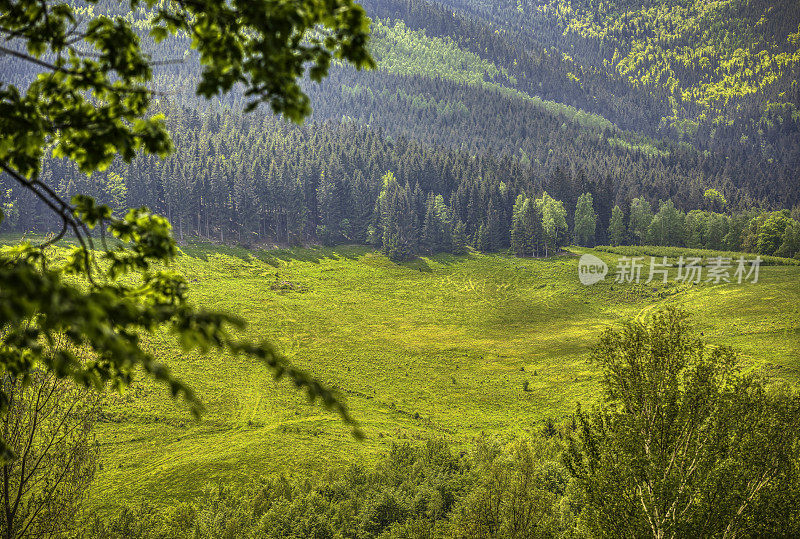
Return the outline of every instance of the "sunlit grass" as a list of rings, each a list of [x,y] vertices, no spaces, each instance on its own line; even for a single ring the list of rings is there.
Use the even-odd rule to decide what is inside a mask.
[[[98,431],[103,464],[90,494],[90,506],[100,510],[121,503],[169,504],[196,496],[209,481],[238,481],[278,471],[290,475],[371,459],[394,441],[435,437],[466,445],[482,433],[507,434],[540,427],[542,419],[571,413],[578,401],[588,405],[598,396],[597,370],[587,362],[590,347],[604,327],[628,317],[643,316],[660,305],[681,304],[694,313],[696,324],[710,342],[735,345],[751,365],[776,378],[797,382],[800,367],[800,266],[762,267],[760,283],[736,285],[614,284],[611,278],[590,287],[581,286],[577,276],[577,252],[548,259],[520,259],[505,255],[433,256],[398,265],[365,247],[317,248],[251,252],[240,248],[198,244],[186,247],[175,264],[191,283],[193,300],[206,307],[232,312],[247,320],[249,337],[269,339],[301,366],[342,392],[368,438],[357,443],[335,416],[307,403],[303,395],[270,378],[265,368],[247,360],[218,355],[201,356],[179,352],[168,335],[146,339],[146,344],[196,389],[208,409],[199,424],[160,387],[141,380],[122,396],[109,395]],[[611,264],[618,254],[593,251]]]

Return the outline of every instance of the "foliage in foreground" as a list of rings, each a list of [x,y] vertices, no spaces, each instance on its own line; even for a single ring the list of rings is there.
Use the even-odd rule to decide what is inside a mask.
[[[559,423],[550,420],[532,429],[534,433],[506,441],[480,439],[471,451],[458,454],[444,443],[431,441],[421,446],[397,445],[371,469],[358,465],[314,479],[277,477],[237,490],[215,485],[200,501],[162,510],[147,505],[125,509],[110,519],[94,519],[85,531],[90,536],[150,538],[195,537],[454,537],[508,538],[621,536],[650,537],[722,537],[795,536],[799,532],[800,483],[798,395],[768,388],[754,375],[742,373],[731,349],[708,347],[694,335],[682,312],[670,310],[658,313],[647,323],[632,322],[603,334],[592,355],[603,371],[604,403],[588,413],[580,411]]]
[[[538,437],[530,440],[519,440],[504,446],[483,440],[471,455],[456,453],[443,442],[430,441],[418,448],[407,444],[396,446],[371,470],[357,465],[312,481],[281,476],[238,491],[221,486],[209,488],[202,503],[180,505],[162,512],[149,505],[126,509],[110,520],[95,519],[87,529],[87,535],[119,538],[236,537],[516,537],[553,536],[559,531],[559,504],[568,480],[566,469],[557,461],[561,445],[558,440]]]
[[[64,264],[50,260],[45,245],[35,246],[28,242],[0,251],[0,375],[25,382],[38,369],[92,388],[123,387],[138,369],[166,385],[174,397],[184,396],[196,413],[201,408],[192,391],[172,375],[167,366],[141,348],[140,335],[164,328],[176,335],[185,349],[222,349],[260,359],[279,377],[287,375],[313,399],[319,397],[349,422],[349,415],[335,395],[292,366],[268,345],[233,339],[230,330],[242,327],[242,320],[196,308],[186,301],[186,281],[163,267],[177,254],[168,221],[144,208],[131,209],[121,218],[83,192],[74,195],[68,203],[40,174],[45,154],[69,160],[84,174],[105,170],[118,157],[129,163],[139,151],[162,157],[174,149],[161,115],[150,116],[152,64],[128,18],[101,16],[87,20],[79,7],[66,3],[23,0],[0,3],[0,52],[41,71],[21,84],[10,83],[5,72],[0,83],[0,170],[55,215],[62,229],[53,241],[71,232],[79,244]],[[326,76],[333,57],[361,68],[374,65],[366,47],[369,23],[362,8],[348,0],[318,1],[306,0],[288,5],[261,0],[239,3],[211,0],[157,4],[152,0],[144,3],[155,10],[146,27],[155,43],[178,33],[190,34],[203,68],[195,91],[205,98],[227,92],[241,82],[249,110],[267,102],[273,110],[299,122],[311,110],[298,80],[306,74],[316,82]],[[18,457],[6,432],[0,434],[0,460],[6,465]],[[0,390],[0,419],[7,418],[11,408],[10,395],[4,386]],[[92,229],[99,229],[104,249],[95,249]],[[88,349],[89,360],[79,361],[72,349]],[[44,347],[63,337],[66,347]],[[118,240],[112,248],[105,243],[107,235]],[[126,6],[135,10],[141,2],[130,0]]]
[[[3,538],[32,537],[52,537],[69,530],[79,510],[87,489],[94,477],[98,453],[92,431],[98,410],[99,394],[48,373],[36,371],[26,380],[7,376],[0,383],[3,394],[9,397],[8,410],[0,422],[3,437],[19,458],[1,464],[2,482],[0,486],[0,530]]]
[[[596,535],[674,537],[797,535],[798,529],[798,472],[797,450],[800,443],[799,398],[780,389],[770,391],[754,375],[742,373],[732,348],[708,346],[690,332],[685,313],[671,309],[655,314],[650,325],[631,322],[619,330],[606,330],[591,355],[602,370],[606,404],[588,414],[578,413],[578,434],[570,439],[565,461],[585,497],[584,519]]]

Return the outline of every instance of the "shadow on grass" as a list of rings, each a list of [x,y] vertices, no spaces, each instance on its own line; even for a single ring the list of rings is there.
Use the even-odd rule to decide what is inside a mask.
[[[437,254],[428,255],[408,260],[394,262],[396,265],[421,272],[431,273],[433,270],[429,264],[432,263],[444,266],[449,266],[464,263],[477,257],[472,253],[468,253],[463,255],[456,255],[449,253],[435,253]]]
[[[429,265],[426,259],[422,258],[411,259],[411,260],[400,261],[394,262],[399,266],[406,268],[410,270],[416,270],[420,272],[431,273],[433,271]]]
[[[372,247],[360,245],[342,245],[332,247],[320,246],[302,247],[257,251],[252,255],[266,263],[276,266],[281,262],[297,261],[314,263],[318,264],[324,260],[338,260],[343,258],[349,260],[354,260],[372,251]]]
[[[449,253],[438,253],[428,257],[430,260],[445,266],[449,266],[466,262],[477,258],[474,253],[470,252],[461,255],[457,255]]]
[[[208,256],[219,254],[238,258],[244,261],[249,261],[254,254],[246,248],[233,245],[217,244],[202,242],[192,242],[185,245],[180,246],[181,252],[185,255],[194,258],[198,258],[208,262]]]
[[[293,261],[307,262],[319,264],[322,260],[338,260],[342,258],[350,260],[354,260],[373,250],[369,247],[360,245],[346,245],[331,247],[318,246],[252,250],[241,246],[217,244],[204,242],[193,242],[181,247],[182,254],[207,261],[210,255],[220,254],[237,258],[247,262],[253,257],[276,268],[282,263]]]

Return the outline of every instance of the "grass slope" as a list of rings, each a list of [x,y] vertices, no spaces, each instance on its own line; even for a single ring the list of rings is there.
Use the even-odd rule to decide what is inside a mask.
[[[438,437],[463,445],[482,433],[508,433],[537,427],[541,419],[570,413],[578,402],[591,403],[597,394],[597,373],[587,362],[587,351],[603,328],[625,317],[641,315],[660,305],[674,303],[691,308],[707,340],[739,346],[749,361],[769,374],[796,382],[800,373],[800,266],[763,267],[759,284],[727,285],[624,285],[606,281],[587,288],[579,284],[575,254],[543,260],[519,259],[503,255],[435,256],[399,265],[363,247],[302,249],[251,253],[242,249],[198,245],[186,248],[175,265],[190,279],[195,300],[206,306],[233,312],[248,320],[250,336],[270,338],[297,362],[342,391],[367,434],[365,442],[355,442],[336,417],[306,403],[304,398],[283,384],[272,381],[261,366],[230,357],[186,355],[171,346],[166,335],[146,344],[166,358],[181,377],[191,383],[207,405],[207,413],[199,424],[168,398],[164,389],[141,381],[123,396],[108,396],[98,434],[104,463],[90,494],[91,505],[101,511],[120,502],[166,504],[196,496],[208,482],[241,480],[273,472],[289,475],[371,458],[394,441]],[[596,251],[608,263],[617,259],[615,254]]]

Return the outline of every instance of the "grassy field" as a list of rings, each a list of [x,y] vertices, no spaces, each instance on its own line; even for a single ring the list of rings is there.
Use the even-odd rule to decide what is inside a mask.
[[[148,340],[147,346],[169,361],[174,370],[197,390],[208,410],[198,423],[160,387],[140,381],[122,396],[108,396],[97,432],[103,461],[90,495],[91,506],[101,511],[120,503],[166,504],[192,498],[210,482],[243,480],[275,472],[291,475],[373,458],[393,441],[438,437],[465,446],[482,433],[502,435],[539,427],[543,419],[572,412],[577,402],[592,403],[597,394],[597,372],[587,361],[589,348],[603,328],[627,317],[643,316],[660,305],[679,304],[693,311],[699,329],[710,342],[737,346],[749,364],[771,376],[796,383],[800,375],[800,266],[763,267],[758,284],[645,285],[614,284],[611,278],[590,287],[581,286],[577,276],[578,256],[585,249],[549,259],[520,259],[504,255],[435,256],[399,265],[361,246],[252,252],[241,249],[197,245],[184,248],[175,266],[191,281],[194,300],[202,305],[235,313],[249,321],[248,334],[270,339],[299,364],[341,390],[368,437],[357,443],[334,415],[312,405],[285,384],[274,382],[260,365],[232,357],[187,355],[175,348],[167,335]],[[592,251],[610,264],[617,254]]]

